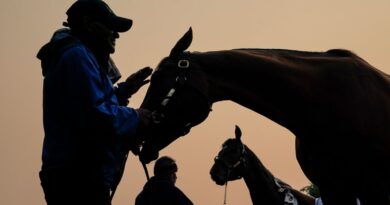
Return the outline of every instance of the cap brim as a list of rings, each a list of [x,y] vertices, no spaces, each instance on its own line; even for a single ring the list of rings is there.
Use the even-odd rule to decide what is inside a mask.
[[[108,27],[117,32],[125,32],[129,30],[132,26],[133,23],[131,19],[129,19],[121,17],[115,16],[113,16],[106,22]]]

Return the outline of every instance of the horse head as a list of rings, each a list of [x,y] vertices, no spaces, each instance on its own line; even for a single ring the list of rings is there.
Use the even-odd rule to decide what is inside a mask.
[[[263,165],[258,157],[245,145],[241,141],[241,129],[236,125],[235,135],[237,136],[233,139],[229,139],[224,142],[221,150],[215,158],[215,161],[210,171],[211,178],[218,185],[223,185],[230,181],[240,179],[243,177],[250,193],[253,204],[295,204],[310,205],[314,204],[314,199],[305,195],[294,189],[284,182],[274,177],[274,175]]]
[[[236,179],[241,179],[244,174],[245,170],[246,163],[245,158],[247,147],[242,143],[241,138],[241,132],[240,128],[236,125],[235,134],[235,138],[231,138],[227,140],[222,144],[222,148],[214,159],[214,163],[210,171],[211,178],[215,181],[215,183],[219,185],[223,185],[229,181],[238,180]]]
[[[162,60],[152,75],[150,85],[140,108],[148,109],[153,112],[153,124],[148,135],[145,138],[140,155],[141,161],[148,163],[153,160],[157,159],[159,151],[167,146],[179,137],[187,134],[193,126],[197,125],[206,119],[210,111],[211,104],[203,87],[205,83],[200,74],[199,69],[195,69],[196,65],[191,62],[191,56],[185,51],[190,45],[192,41],[192,29],[190,28],[171,50],[170,55]]]

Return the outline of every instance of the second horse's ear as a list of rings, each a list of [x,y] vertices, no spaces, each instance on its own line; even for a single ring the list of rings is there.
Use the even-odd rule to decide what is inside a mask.
[[[237,124],[235,127],[235,136],[237,140],[241,140],[241,136],[242,134],[241,130]]]
[[[190,27],[189,29],[183,36],[176,44],[172,49],[170,54],[169,57],[174,58],[178,56],[187,49],[188,49],[191,44],[193,36],[192,33],[192,28]]]

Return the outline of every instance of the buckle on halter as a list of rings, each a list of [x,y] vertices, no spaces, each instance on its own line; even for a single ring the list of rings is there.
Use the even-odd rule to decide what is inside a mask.
[[[182,60],[184,59],[178,61],[178,67],[181,68],[188,68],[189,66],[189,61],[187,60]]]

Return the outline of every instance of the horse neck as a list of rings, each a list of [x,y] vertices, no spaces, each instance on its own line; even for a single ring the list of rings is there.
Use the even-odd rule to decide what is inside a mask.
[[[261,162],[252,151],[247,148],[247,153],[245,157],[246,163],[245,173],[243,176],[245,182],[249,190],[252,201],[254,205],[261,204],[278,205],[282,205],[284,200],[284,195],[278,192],[278,188],[275,183],[275,179],[273,175],[267,170]]]
[[[275,182],[275,178],[271,172],[265,167],[257,157],[250,149],[246,147],[247,153],[245,157],[246,164],[245,172],[243,176],[245,182],[249,190],[253,204],[255,205],[260,204],[279,205],[283,205],[284,201],[285,193],[280,193],[278,187]],[[294,188],[288,188],[297,200],[299,205],[314,205],[316,200],[312,197],[302,193]]]
[[[230,100],[235,102],[256,112],[269,118],[285,127],[290,127],[290,122],[294,122],[290,117],[300,104],[295,102],[304,86],[298,86],[299,80],[296,80],[299,70],[282,62],[275,54],[271,55],[267,52],[259,50],[229,50],[227,51],[217,51],[194,54],[195,59],[207,79],[208,85],[208,92],[211,102]]]

